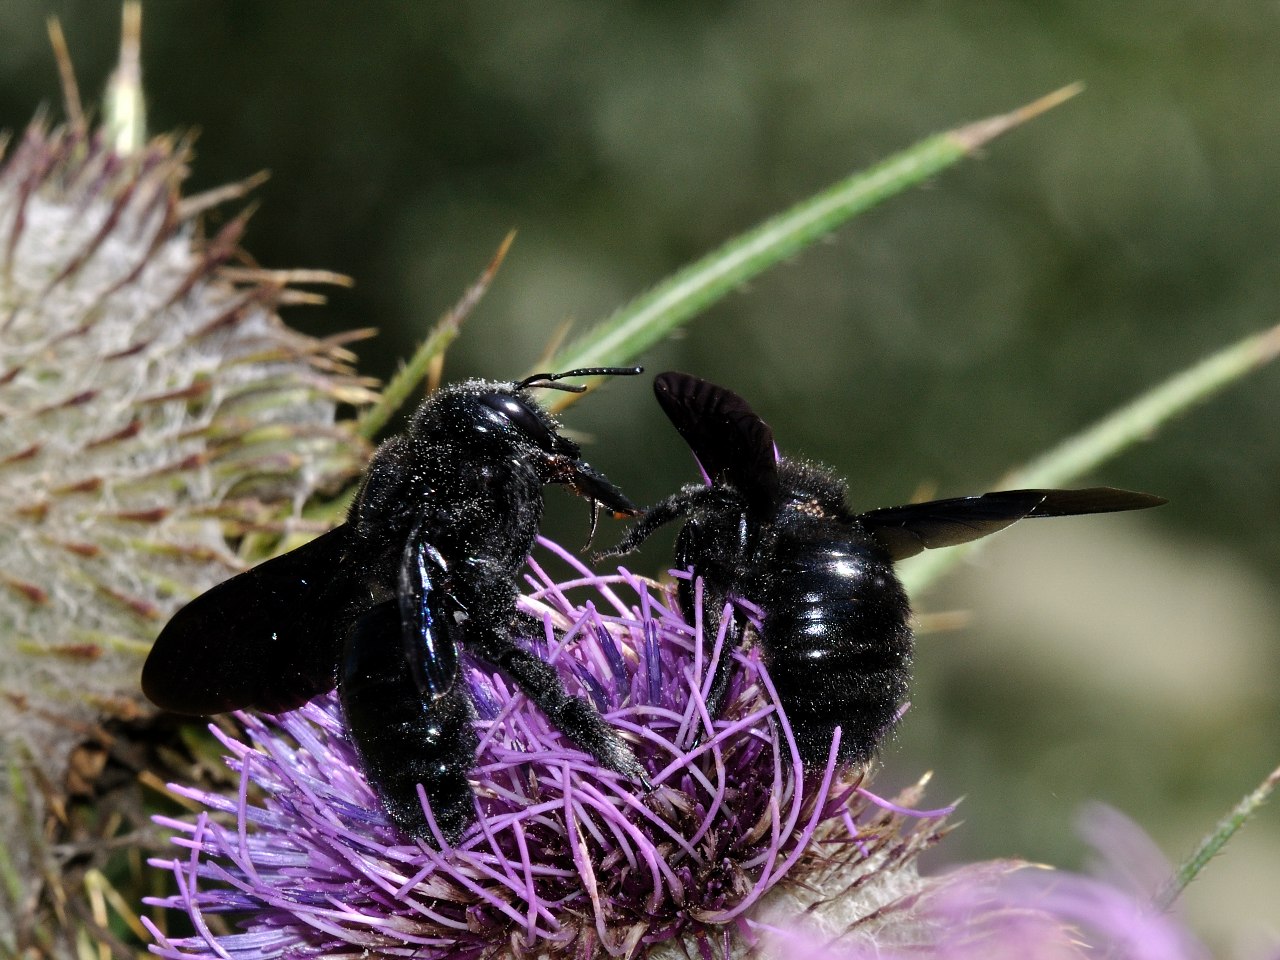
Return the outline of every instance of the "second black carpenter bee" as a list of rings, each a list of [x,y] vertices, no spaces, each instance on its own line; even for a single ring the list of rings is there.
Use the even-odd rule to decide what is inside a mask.
[[[460,649],[505,671],[562,732],[609,769],[643,782],[644,774],[632,751],[587,699],[568,695],[552,667],[514,641],[512,634],[541,632],[542,626],[516,612],[517,575],[539,532],[545,483],[562,484],[591,503],[593,530],[600,505],[622,517],[639,513],[621,491],[592,467],[529,393],[538,387],[582,391],[558,382],[568,377],[640,373],[640,368],[594,368],[534,376],[514,383],[472,381],[441,389],[418,408],[407,431],[377,448],[345,523],[309,543],[216,586],[181,609],[161,632],[142,670],[142,689],[156,705],[175,712],[202,715],[251,708],[278,714],[338,686],[348,727],[368,777],[390,816],[408,834],[435,843],[417,791],[421,783],[441,835],[455,841],[475,817],[468,777],[477,745]]]
[[[895,720],[906,693],[913,647],[908,600],[892,564],[927,549],[957,545],[991,534],[1021,519],[1144,509],[1167,502],[1161,497],[1110,488],[1013,490],[873,510],[856,515],[846,504],[845,484],[826,469],[777,456],[772,430],[737,393],[684,373],[662,373],[653,384],[659,404],[693,452],[708,479],[708,485],[690,485],[650,508],[608,556],[630,552],[668,521],[685,520],[676,543],[675,565],[702,578],[704,629],[714,637],[727,602],[745,598],[760,609],[759,644],[805,765],[826,764],[836,726],[842,729],[836,762],[842,765],[866,762]],[[717,717],[729,686],[733,650],[746,640],[746,616],[738,612],[727,626],[726,652],[715,669],[707,705],[711,717]],[[694,585],[687,580],[680,583],[679,598],[686,617],[694,622]]]

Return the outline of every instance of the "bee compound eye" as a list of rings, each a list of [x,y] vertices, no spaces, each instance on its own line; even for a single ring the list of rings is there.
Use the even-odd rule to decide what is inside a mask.
[[[560,451],[565,441],[551,430],[538,411],[532,408],[528,402],[509,394],[493,393],[480,397],[480,402],[499,416],[507,421],[530,442],[548,453]]]

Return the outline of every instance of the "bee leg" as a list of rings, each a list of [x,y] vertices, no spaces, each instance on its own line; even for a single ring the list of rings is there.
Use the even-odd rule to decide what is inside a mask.
[[[646,509],[640,519],[634,522],[622,540],[612,548],[594,553],[592,557],[593,562],[619,557],[635,550],[661,526],[687,515],[690,511],[722,496],[715,488],[698,485],[689,485]]]
[[[648,786],[646,774],[634,753],[614,728],[607,723],[589,700],[567,693],[558,674],[550,664],[516,645],[510,638],[497,631],[486,631],[480,636],[468,635],[468,646],[471,651],[506,672],[522,690],[572,742],[593,756],[601,766]]]

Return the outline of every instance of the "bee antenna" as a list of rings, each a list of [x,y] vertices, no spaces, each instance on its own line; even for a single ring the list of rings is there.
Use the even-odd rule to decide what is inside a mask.
[[[586,391],[586,386],[563,384],[555,382],[571,377],[592,376],[638,375],[643,372],[643,367],[596,367],[580,368],[559,373],[538,373],[515,383],[514,390],[534,388],[556,389],[574,393],[582,393]]]

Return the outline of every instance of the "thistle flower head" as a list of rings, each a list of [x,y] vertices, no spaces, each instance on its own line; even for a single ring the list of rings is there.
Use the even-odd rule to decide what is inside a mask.
[[[1118,960],[1207,960],[1209,953],[1184,927],[1176,913],[1155,906],[1156,893],[1172,871],[1143,831],[1115,811],[1099,807],[1089,813],[1082,832],[1096,852],[1095,876],[1083,876],[1012,861],[994,861],[967,865],[935,879],[916,899],[911,911],[912,924],[882,923],[869,939],[834,922],[834,912],[829,910],[823,925],[771,929],[769,943],[772,953],[796,960],[904,960],[921,956],[922,949],[937,960],[1084,960],[1102,956]]]
[[[248,743],[223,737],[242,787],[235,798],[175,787],[207,810],[192,820],[165,819],[184,855],[152,863],[173,872],[180,892],[157,903],[189,913],[198,933],[183,939],[156,934],[155,953],[169,957],[261,958],[368,951],[382,956],[485,957],[503,954],[562,957],[655,955],[675,943],[703,952],[757,939],[752,924],[771,905],[814,903],[838,876],[838,892],[867,916],[919,888],[912,859],[940,833],[942,810],[921,818],[870,797],[837,777],[833,763],[817,774],[802,772],[793,736],[757,653],[736,654],[730,697],[722,717],[707,717],[704,698],[723,637],[708,637],[682,619],[670,591],[626,573],[601,578],[578,566],[572,579],[558,583],[531,560],[532,590],[520,603],[548,625],[531,647],[556,665],[570,690],[590,698],[631,742],[655,788],[650,794],[604,769],[571,744],[502,677],[479,662],[469,662],[467,674],[481,738],[473,778],[479,820],[458,845],[437,851],[398,834],[364,780],[333,696],[277,718],[243,716]]]
[[[196,217],[214,198],[180,199],[188,154],[182,145],[160,138],[133,154],[122,154],[80,123],[52,128],[37,120],[0,163],[0,769],[29,783],[0,799],[0,844],[7,845],[17,873],[39,875],[38,850],[23,852],[43,833],[41,792],[58,795],[71,748],[89,735],[104,714],[128,718],[142,710],[137,679],[143,657],[160,626],[177,607],[242,566],[227,538],[286,528],[316,491],[333,491],[360,471],[367,450],[334,421],[338,403],[365,400],[369,390],[348,371],[341,347],[291,331],[277,317],[276,307],[303,298],[286,284],[294,275],[231,267],[246,218],[237,216],[211,237],[203,236]]]
[[[204,809],[191,819],[158,818],[182,852],[150,863],[173,874],[178,893],[149,902],[186,913],[196,933],[169,937],[151,919],[152,952],[163,957],[241,960],[312,956],[497,957],[784,957],[790,960],[890,960],[927,955],[952,960],[1081,960],[1102,954],[1124,960],[1202,960],[1204,951],[1173,917],[1150,906],[1153,889],[1169,870],[1135,826],[1116,815],[1091,817],[1091,836],[1112,876],[1139,868],[1144,888],[1001,861],[979,862],[930,879],[916,872],[916,856],[944,836],[946,809],[916,812],[922,784],[889,803],[829,766],[817,775],[800,770],[793,736],[763,664],[753,649],[733,655],[735,675],[722,717],[707,717],[704,697],[723,641],[682,620],[672,590],[625,572],[599,577],[544,540],[543,548],[575,566],[571,578],[558,583],[533,559],[523,609],[544,618],[546,633],[529,644],[557,666],[569,689],[591,698],[632,743],[656,788],[647,796],[576,749],[500,675],[474,661],[466,669],[481,742],[473,775],[478,821],[457,845],[435,849],[398,834],[362,774],[333,695],[279,717],[242,716],[244,742],[219,732],[240,785],[235,798],[174,785],[173,789]]]
[[[355,398],[362,388],[343,371],[333,346],[288,330],[274,312],[291,294],[275,276],[226,268],[245,221],[236,218],[212,239],[200,240],[191,210],[177,199],[186,153],[163,140],[128,158],[68,127],[48,130],[36,123],[0,170],[0,618],[6,645],[0,684],[0,736],[47,754],[55,726],[72,726],[105,706],[125,710],[136,697],[139,659],[169,612],[237,567],[225,535],[277,526],[321,487],[332,488],[361,469],[361,447],[333,425],[337,401]]]

